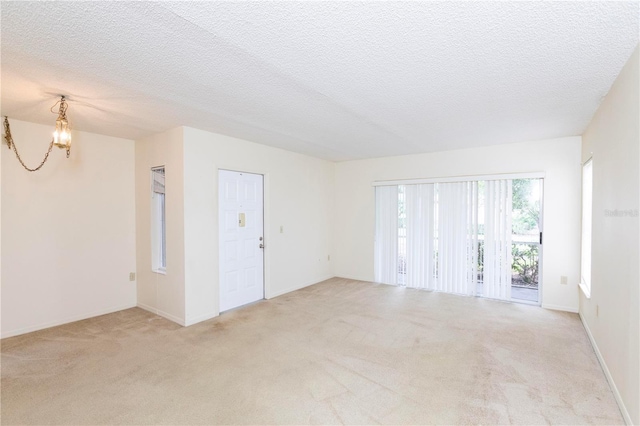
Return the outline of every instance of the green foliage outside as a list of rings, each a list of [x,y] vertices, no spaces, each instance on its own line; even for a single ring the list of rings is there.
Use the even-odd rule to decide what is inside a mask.
[[[519,284],[523,284],[529,286],[537,286],[538,282],[538,258],[538,246],[529,244],[512,244],[512,271],[518,275]]]
[[[529,234],[536,233],[538,229],[539,216],[540,212],[540,201],[536,199],[533,203],[530,199],[532,192],[532,180],[528,179],[517,179],[513,181],[513,202],[512,229],[514,234],[524,235]]]
[[[537,180],[525,179],[517,179],[513,181],[512,191],[513,195],[512,233],[518,235],[535,235],[539,232],[540,200],[531,201],[532,187],[533,183],[537,184]],[[518,276],[514,278],[514,284],[518,284],[530,286],[537,286],[538,282],[539,260],[539,250],[537,244],[520,244],[514,243],[512,246],[512,271]]]

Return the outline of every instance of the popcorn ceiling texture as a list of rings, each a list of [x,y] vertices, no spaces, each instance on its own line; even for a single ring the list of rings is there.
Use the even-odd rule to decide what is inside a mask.
[[[639,6],[638,2],[494,2],[84,2],[80,3],[2,2],[2,114],[13,118],[51,124],[55,118],[47,111],[59,93],[70,96],[69,115],[76,129],[134,139],[181,125],[186,125],[336,161],[481,146],[582,134],[605,94],[638,42]]]

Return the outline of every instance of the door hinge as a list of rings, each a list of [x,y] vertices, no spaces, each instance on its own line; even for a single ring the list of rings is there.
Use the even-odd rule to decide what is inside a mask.
[[[539,232],[539,244],[542,245],[543,240],[543,236],[542,232]]]

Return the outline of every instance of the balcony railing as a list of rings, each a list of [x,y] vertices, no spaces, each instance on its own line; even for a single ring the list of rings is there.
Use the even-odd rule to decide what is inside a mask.
[[[538,295],[539,246],[538,235],[533,234],[529,235],[512,235],[512,254],[513,258],[512,269],[512,299],[516,299],[531,302],[538,302]],[[406,285],[407,261],[406,227],[398,229],[398,285]],[[482,247],[484,236],[479,234],[478,277],[477,294],[481,296],[483,282]]]

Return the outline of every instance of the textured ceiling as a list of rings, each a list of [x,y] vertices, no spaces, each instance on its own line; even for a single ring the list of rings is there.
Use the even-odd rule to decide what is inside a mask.
[[[416,153],[582,134],[597,107],[638,42],[639,2],[174,2],[1,2],[2,115],[24,120],[53,124],[55,117],[48,111],[59,93],[70,97],[69,117],[75,129],[134,139],[181,125],[190,126],[332,160],[340,160]]]

